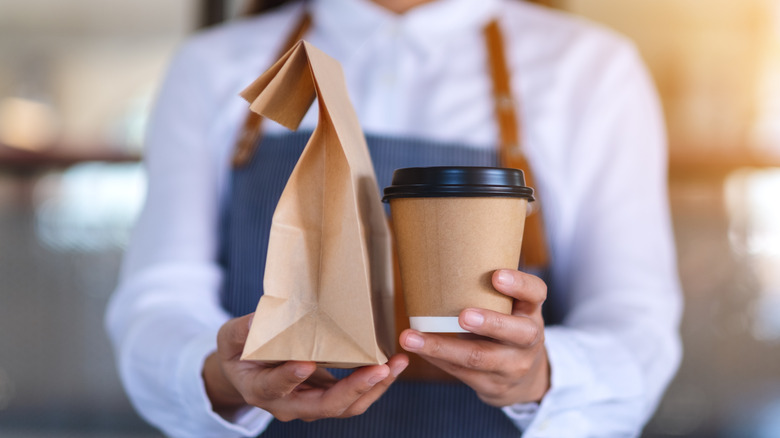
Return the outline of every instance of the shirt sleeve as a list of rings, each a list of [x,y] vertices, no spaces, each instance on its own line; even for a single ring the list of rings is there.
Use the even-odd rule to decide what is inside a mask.
[[[146,201],[124,260],[119,285],[110,302],[106,316],[106,326],[115,350],[121,380],[132,403],[141,416],[170,436],[236,437],[258,435],[272,419],[271,414],[256,408],[247,408],[231,423],[213,412],[202,381],[202,368],[205,358],[216,349],[216,333],[229,316],[219,306],[218,293],[222,280],[222,272],[217,263],[217,239],[220,166],[215,164],[216,149],[209,142],[208,126],[216,106],[210,96],[207,58],[197,44],[187,43],[172,61],[151,118],[147,136],[145,162],[149,181]]]
[[[503,409],[529,437],[637,437],[655,409],[662,394],[679,365],[681,350],[678,329],[682,303],[669,215],[666,175],[666,141],[660,108],[649,79],[634,48],[625,43],[605,60],[600,58],[595,71],[578,71],[577,102],[572,102],[570,110],[579,114],[567,134],[567,147],[558,183],[543,187],[555,192],[557,199],[547,203],[555,215],[551,222],[553,264],[552,286],[566,315],[561,325],[546,327],[545,342],[551,368],[551,388],[534,412],[513,407]]]

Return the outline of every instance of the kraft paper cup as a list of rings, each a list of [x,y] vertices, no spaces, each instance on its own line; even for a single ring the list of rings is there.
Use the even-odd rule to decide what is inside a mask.
[[[491,278],[494,271],[503,268],[517,269],[528,202],[533,200],[533,189],[526,186],[522,171],[514,169],[479,167],[429,167],[399,169],[394,172],[391,186],[385,188],[383,201],[390,203],[394,234],[407,313],[412,328],[423,332],[467,332],[458,324],[458,314],[467,307],[483,308],[509,314],[512,308],[512,299],[493,289]]]

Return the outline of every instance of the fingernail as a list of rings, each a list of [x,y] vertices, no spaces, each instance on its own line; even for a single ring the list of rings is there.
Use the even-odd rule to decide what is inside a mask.
[[[474,311],[466,311],[463,316],[464,322],[469,326],[474,327],[478,327],[482,325],[484,321],[484,317],[481,313]]]
[[[503,285],[510,285],[514,283],[514,277],[509,272],[505,271],[499,271],[497,278],[498,283],[502,284]]]
[[[418,349],[423,347],[424,343],[424,339],[420,336],[416,334],[407,334],[405,341],[405,346],[410,349]]]
[[[409,364],[407,362],[403,362],[405,363],[397,364],[391,369],[391,373],[393,377],[394,378],[398,377],[406,368]]]
[[[295,376],[300,379],[308,378],[309,374],[308,370],[304,367],[296,367],[294,371]]]
[[[388,376],[386,375],[384,376],[380,374],[379,375],[375,375],[371,377],[368,381],[369,385],[373,386],[385,379]]]

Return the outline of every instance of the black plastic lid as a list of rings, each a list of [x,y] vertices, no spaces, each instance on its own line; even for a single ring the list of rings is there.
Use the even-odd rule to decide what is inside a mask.
[[[383,201],[387,203],[390,199],[399,198],[424,197],[519,197],[534,200],[532,188],[526,186],[523,172],[517,169],[486,167],[418,167],[398,169],[394,171],[391,185],[385,188]]]

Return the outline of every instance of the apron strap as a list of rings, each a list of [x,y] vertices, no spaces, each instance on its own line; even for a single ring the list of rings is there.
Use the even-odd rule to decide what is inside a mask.
[[[496,119],[499,130],[499,140],[500,144],[499,157],[501,166],[523,170],[527,186],[532,186],[538,195],[538,188],[534,183],[534,175],[522,149],[519,121],[516,112],[516,105],[511,88],[509,69],[506,61],[504,43],[499,26],[496,20],[492,20],[484,29],[484,33],[489,65],[493,87],[493,96]],[[520,260],[522,266],[534,269],[545,269],[549,262],[548,250],[541,211],[538,207],[540,200],[537,194],[535,203],[528,206],[532,208],[526,220]]]

